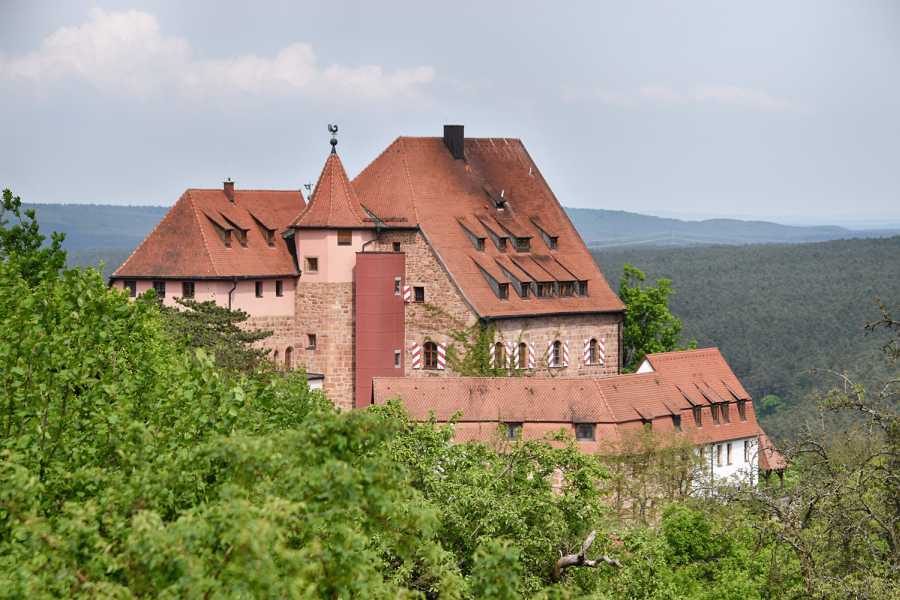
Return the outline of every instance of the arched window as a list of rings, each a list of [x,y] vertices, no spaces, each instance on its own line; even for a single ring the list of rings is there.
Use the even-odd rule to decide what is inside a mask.
[[[494,344],[494,359],[493,368],[504,368],[506,365],[505,347],[503,343],[499,341]]]
[[[589,340],[588,355],[588,364],[598,364],[598,350],[597,339],[593,338]]]
[[[520,342],[518,345],[517,368],[521,369],[526,369],[527,367],[528,348],[526,342]]]
[[[292,357],[293,348],[288,346],[285,351],[284,358],[284,364],[285,370],[291,371],[293,367]]]
[[[436,343],[430,341],[423,344],[423,355],[424,361],[423,365],[425,369],[438,369],[438,352]]]
[[[278,366],[279,359],[280,357],[279,352],[276,348],[274,351],[273,349],[272,359],[272,363],[275,365],[276,369],[279,365]]]
[[[562,366],[562,344],[559,340],[555,340],[552,345],[550,359],[550,367],[557,367]]]

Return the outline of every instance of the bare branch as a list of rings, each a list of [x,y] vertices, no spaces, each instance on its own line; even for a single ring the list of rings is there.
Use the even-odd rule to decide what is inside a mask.
[[[563,570],[572,567],[584,567],[595,568],[603,563],[618,568],[622,567],[621,563],[617,560],[606,555],[602,555],[596,559],[589,559],[585,556],[593,543],[597,534],[596,530],[592,530],[584,541],[578,554],[570,554],[562,556],[554,565],[553,574],[554,581],[559,581]]]

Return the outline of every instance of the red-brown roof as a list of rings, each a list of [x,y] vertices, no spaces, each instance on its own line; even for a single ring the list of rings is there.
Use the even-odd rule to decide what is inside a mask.
[[[313,193],[306,208],[293,223],[293,227],[306,228],[375,228],[375,222],[367,216],[347,176],[337,152],[332,152],[327,159]]]
[[[760,469],[767,471],[781,471],[787,468],[787,462],[783,455],[778,452],[774,445],[765,434],[761,434],[759,441],[759,454],[758,458]]]
[[[750,402],[745,405],[746,420],[742,420],[734,406],[737,398],[729,396],[731,419],[715,425],[707,414],[699,428],[691,417],[692,402],[680,391],[685,367],[689,370],[694,383],[702,384],[727,377],[730,370],[718,350],[713,348],[704,350],[655,354],[656,364],[681,365],[678,369],[664,368],[657,372],[622,375],[596,379],[529,377],[491,378],[463,377],[456,378],[434,377],[375,378],[373,385],[373,402],[378,405],[399,397],[414,420],[427,420],[433,414],[437,421],[446,422],[456,413],[461,413],[459,421],[486,423],[515,422],[557,424],[588,422],[619,426],[662,419],[666,421],[660,430],[673,430],[671,423],[673,415],[681,417],[682,431],[695,443],[710,443],[757,436],[761,433]],[[618,442],[618,430],[614,429],[612,442]],[[481,431],[494,432],[490,426]]]
[[[481,317],[506,317],[561,313],[618,312],[625,308],[609,286],[586,247],[519,139],[464,139],[466,160],[454,160],[441,138],[400,137],[352,181],[362,205],[391,227],[419,227],[427,238],[466,299]],[[502,257],[527,258],[530,266],[524,270],[548,281],[574,278],[569,271],[588,282],[588,296],[537,298],[532,295],[523,299],[511,289],[508,299],[499,299],[478,267]],[[481,252],[476,249],[459,220],[476,235],[485,235],[484,229],[503,236],[530,237],[530,251],[517,252],[511,239],[503,252],[488,237]],[[542,237],[535,221],[539,222],[546,232],[559,237],[556,248],[551,249]],[[506,208],[500,212],[494,204],[502,190]]]
[[[294,275],[297,271],[286,241],[281,236],[305,205],[300,191],[235,190],[232,204],[222,189],[188,189],[145,239],[113,274],[112,279],[132,277],[215,278]],[[231,245],[227,248],[222,237],[222,231],[231,231]],[[274,232],[274,246],[269,246],[266,229]],[[240,243],[243,236],[246,243]]]

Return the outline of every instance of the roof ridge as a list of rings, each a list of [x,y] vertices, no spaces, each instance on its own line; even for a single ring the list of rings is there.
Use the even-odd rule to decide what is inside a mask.
[[[179,198],[167,211],[163,218],[159,220],[150,232],[133,250],[126,259],[110,276],[110,278],[115,277],[128,263],[135,255],[147,242],[160,227],[167,218],[176,205],[187,195],[189,190],[186,190]]]
[[[186,193],[190,206],[194,215],[195,221],[200,231],[203,244],[211,268],[215,275],[221,275],[214,261],[213,261],[208,242],[202,223],[197,212],[197,207],[190,193],[190,189]]]

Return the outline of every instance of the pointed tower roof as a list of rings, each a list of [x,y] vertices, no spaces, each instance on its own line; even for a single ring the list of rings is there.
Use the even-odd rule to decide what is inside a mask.
[[[300,228],[375,228],[373,219],[366,219],[367,215],[358,198],[347,176],[338,154],[332,150],[327,159],[314,191],[305,209],[293,223],[293,227]]]

